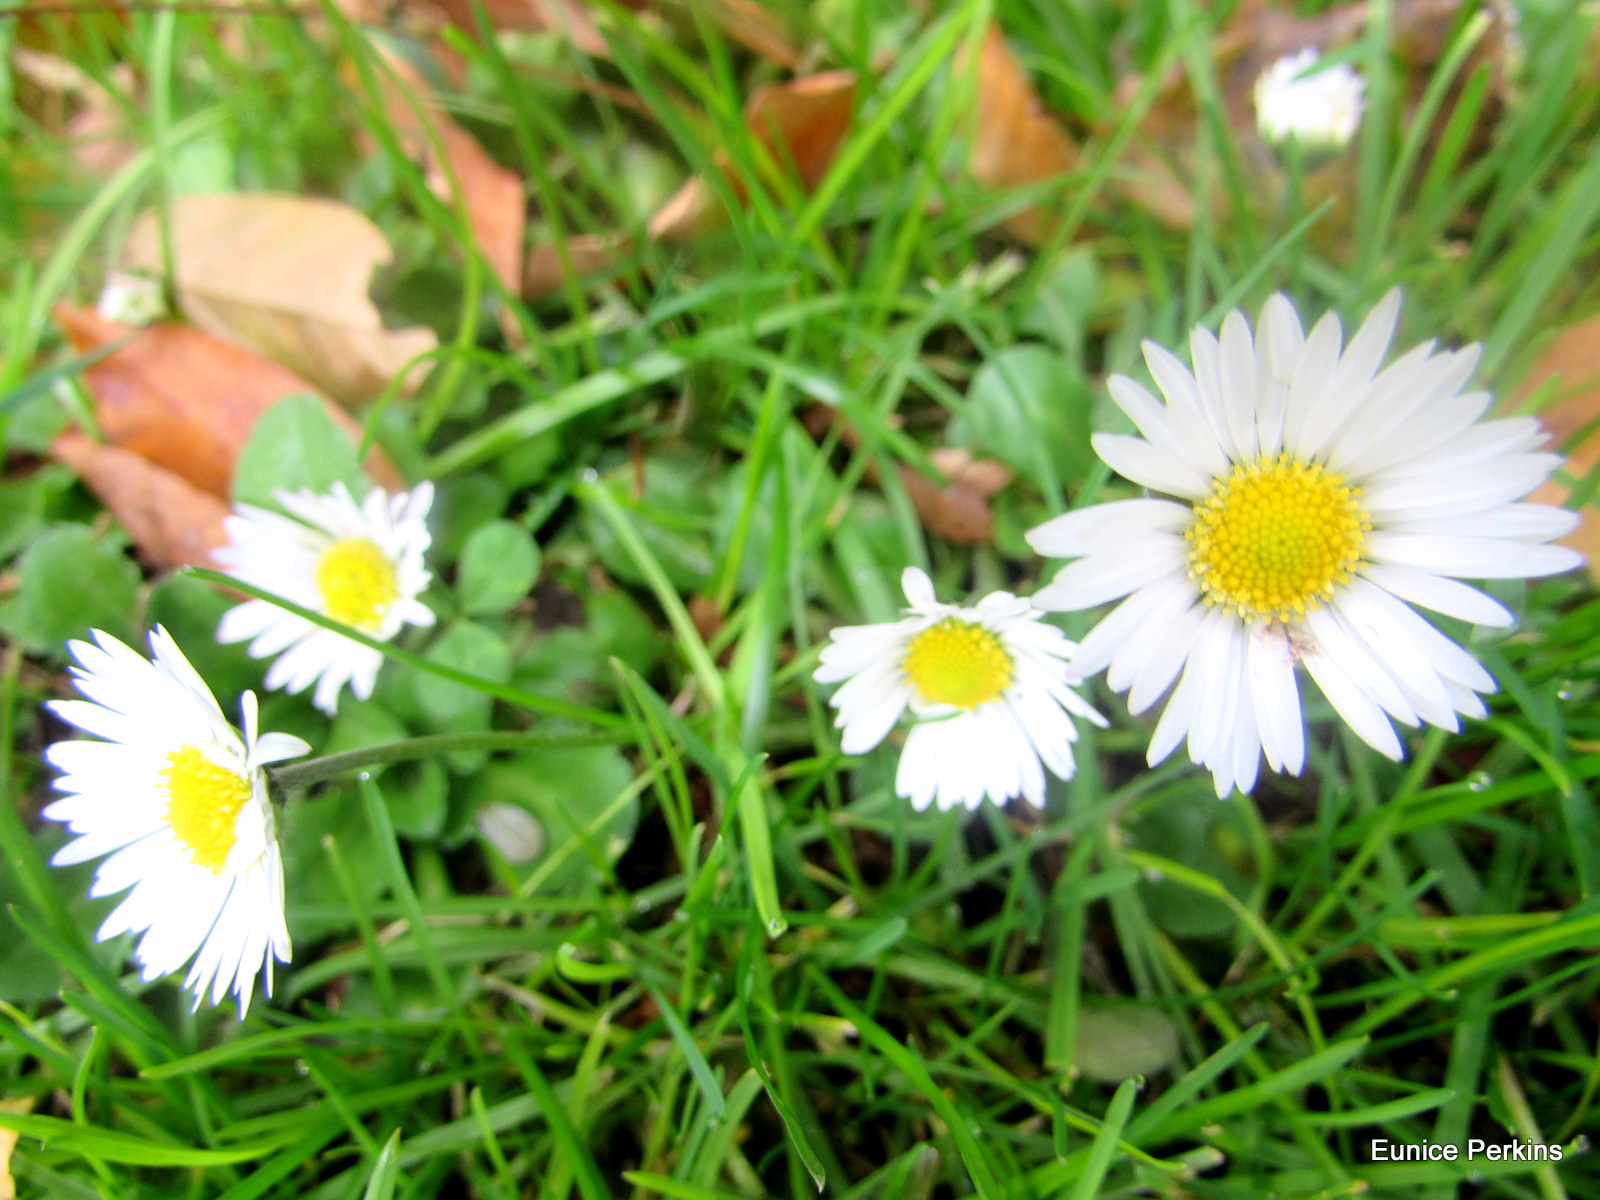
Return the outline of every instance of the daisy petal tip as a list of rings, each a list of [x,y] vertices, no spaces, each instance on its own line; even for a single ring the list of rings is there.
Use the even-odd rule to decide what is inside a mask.
[[[931,580],[925,571],[915,566],[908,566],[903,569],[901,576],[901,588],[909,607],[914,610],[935,607],[937,603]]]

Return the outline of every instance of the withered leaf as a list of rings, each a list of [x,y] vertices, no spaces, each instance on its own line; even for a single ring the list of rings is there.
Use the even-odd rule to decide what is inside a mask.
[[[356,210],[330,200],[274,193],[187,194],[173,200],[170,216],[178,298],[185,314],[203,329],[263,354],[348,404],[357,405],[374,400],[411,359],[437,345],[435,335],[428,329],[388,330],[367,293],[373,270],[391,259],[392,251],[380,230]],[[162,256],[156,214],[149,211],[136,222],[125,251],[124,266],[154,273],[161,271]]]
[[[581,276],[603,270],[629,249],[631,242],[627,235],[616,231],[604,234],[571,236],[564,241],[567,257],[575,274]],[[561,256],[554,245],[537,246],[529,255],[524,271],[522,288],[524,296],[536,298],[553,293],[561,286],[563,267]]]
[[[144,558],[162,567],[194,566],[215,567],[210,552],[226,541],[222,523],[230,507],[214,494],[199,489],[176,474],[128,450],[96,442],[77,432],[60,434],[50,445],[54,456],[73,469],[125,529]]]
[[[856,77],[853,71],[837,70],[758,88],[748,99],[743,114],[748,127],[781,167],[792,164],[804,189],[813,189],[826,173],[853,114]],[[665,241],[679,240],[703,233],[726,219],[719,202],[705,180],[697,176],[686,182],[652,218],[647,227],[652,236]],[[729,172],[726,152],[719,151],[713,156],[742,202],[747,185]]]
[[[562,33],[582,52],[593,57],[610,58],[610,51],[592,16],[579,0],[477,0],[490,26],[496,30],[525,31],[554,31]],[[427,0],[427,4],[460,28],[476,33],[477,25],[472,0]]]
[[[899,465],[898,474],[921,521],[928,530],[955,544],[980,544],[992,540],[993,517],[985,493],[970,486],[953,482],[942,488],[926,479],[908,466]]]
[[[61,304],[53,312],[76,352],[85,353],[113,341],[130,340],[84,371],[83,378],[94,399],[98,426],[110,441],[176,473],[193,486],[226,500],[234,464],[258,417],[283,396],[298,393],[318,394],[303,378],[255,353],[185,325],[163,321],[138,330],[102,319],[90,309]],[[362,464],[376,483],[393,491],[404,487],[404,480],[376,447]],[[343,411],[323,397],[332,419],[358,443],[361,428]]]
[[[749,127],[780,166],[793,167],[803,188],[811,189],[824,177],[853,114],[855,75],[852,71],[833,71],[760,88],[748,100],[743,115]],[[647,225],[648,236],[664,242],[682,241],[712,231],[726,220],[725,209],[705,179],[697,175],[684,183],[653,215]],[[566,247],[576,273],[583,274],[601,270],[631,246],[628,237],[616,231],[570,238]],[[552,246],[535,247],[524,268],[524,295],[533,299],[552,292],[561,284],[560,258]],[[713,157],[742,203],[746,196],[746,183],[729,171],[727,154],[719,150]]]
[[[896,464],[896,474],[926,529],[956,544],[977,544],[992,541],[993,518],[988,499],[1011,481],[1012,473],[1002,463],[976,458],[962,447],[937,448],[929,455],[933,463],[950,481],[943,488],[907,465]],[[819,404],[810,406],[802,418],[811,435],[820,439],[831,425],[840,423],[843,443],[855,450],[861,445],[861,436],[833,407]],[[869,464],[864,477],[870,483],[880,483],[880,475],[875,465]]]
[[[429,88],[421,73],[397,55],[383,56],[393,78],[386,83],[383,101],[386,115],[412,156],[424,164],[430,190],[450,203],[456,187],[475,242],[491,269],[512,293],[518,291],[526,216],[523,183],[519,176],[497,163],[470,135],[427,100]]]
[[[998,25],[990,24],[977,50],[975,106],[970,164],[972,175],[985,186],[1001,189],[1034,184],[1075,169],[1080,161],[1077,147],[1058,120],[1045,112],[1030,79],[1010,50]],[[1006,226],[1016,237],[1037,245],[1049,232],[1047,214],[1037,206],[1007,219]]]
[[[1590,432],[1567,452],[1566,471],[1581,480],[1600,463],[1600,430],[1593,426],[1600,414],[1600,314],[1569,325],[1558,332],[1539,355],[1517,395],[1519,400],[1556,379],[1556,400],[1538,413],[1541,423],[1553,433],[1556,446],[1565,446],[1585,428]],[[1560,542],[1585,554],[1589,576],[1600,583],[1600,510],[1593,501],[1579,509],[1580,525]],[[1556,480],[1549,480],[1528,497],[1531,502],[1564,505],[1568,494],[1566,487]]]
[[[19,1136],[16,1132],[0,1128],[0,1200],[16,1200],[15,1180],[10,1170],[10,1160]],[[0,1099],[0,1110],[20,1115],[29,1113],[33,1107],[33,1100],[30,1096],[16,1098]]]

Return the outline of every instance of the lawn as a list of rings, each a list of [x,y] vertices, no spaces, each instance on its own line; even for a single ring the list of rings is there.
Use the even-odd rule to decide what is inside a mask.
[[[1600,555],[1600,13],[1576,0],[1195,3],[1191,0],[298,0],[17,4],[0,6],[0,1197],[265,1200],[1203,1197],[1600,1198],[1600,852],[1600,603],[1593,571],[1544,544],[1569,521],[1520,499],[1589,513],[1566,543]],[[1185,609],[1111,646],[1111,605],[1150,580],[1138,533],[1088,522],[1185,497],[1223,524],[1282,482],[1336,529],[1291,598],[1228,574],[1232,544],[1196,514],[1170,581]],[[1449,480],[1473,503],[1361,476],[1361,464],[1428,453],[1408,406],[1459,403],[1463,430],[1537,415],[1563,462],[1483,444]],[[75,770],[107,822],[162,794],[156,819],[190,857],[138,872],[141,921],[100,856],[60,805]],[[1177,416],[1196,377],[1289,406],[1271,448],[1254,423],[1235,485],[1204,463]],[[1314,88],[1361,81],[1348,124],[1283,135],[1299,101],[1256,94],[1273,63],[1308,46],[1324,53]],[[1376,560],[1404,540],[1384,504],[1495,555],[1429,589]],[[90,630],[154,655],[163,628],[215,698],[223,733],[171,733],[204,704],[172,671],[88,648]],[[1355,371],[1400,289],[1389,375]],[[1354,644],[1326,623],[1347,595],[1373,618]],[[889,625],[883,668],[838,628]],[[236,889],[200,902],[171,882],[190,870]],[[1341,319],[1345,356],[1316,355],[1325,311]],[[126,712],[81,734],[94,687]],[[138,935],[189,925],[187,954]],[[251,903],[249,947],[218,913]],[[1038,599],[998,619],[993,592]],[[1273,362],[1312,364],[1273,392]]]

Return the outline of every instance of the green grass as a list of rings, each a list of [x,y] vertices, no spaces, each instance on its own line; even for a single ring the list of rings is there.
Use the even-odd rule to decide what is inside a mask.
[[[9,1162],[23,1196],[330,1200],[827,1196],[854,1200],[1154,1196],[1600,1197],[1596,1162],[1369,1163],[1370,1141],[1536,1140],[1567,1145],[1597,1125],[1600,908],[1600,604],[1579,576],[1492,588],[1521,618],[1510,636],[1454,629],[1500,680],[1490,721],[1408,736],[1405,763],[1379,759],[1312,700],[1307,771],[1221,803],[1188,763],[1143,767],[1148,728],[1095,683],[1112,728],[1084,733],[1076,779],[1053,784],[1046,807],[917,814],[892,794],[893,750],[843,757],[812,669],[830,627],[893,617],[904,565],[928,567],[943,598],[1033,587],[1045,570],[1020,533],[1064,508],[1129,494],[1082,446],[1082,428],[1123,428],[1100,383],[1108,371],[1140,372],[1137,349],[1283,288],[1310,317],[1331,304],[1354,320],[1393,283],[1406,287],[1401,343],[1485,341],[1484,384],[1509,393],[1530,368],[1544,332],[1600,304],[1600,143],[1592,17],[1558,3],[1526,4],[1527,70],[1508,94],[1478,53],[1495,39],[1465,14],[1425,69],[1394,47],[1399,5],[1378,5],[1350,55],[1371,81],[1372,112],[1340,195],[1282,192],[1222,116],[1212,5],[1001,0],[910,7],[862,0],[773,5],[824,67],[857,69],[856,116],[823,180],[807,194],[739,118],[750,90],[783,74],[730,39],[713,6],[591,6],[611,48],[602,62],[553,34],[447,38],[467,69],[448,109],[528,185],[533,246],[620,229],[632,242],[615,268],[527,304],[493,281],[459,204],[435,195],[383,112],[379,42],[423,53],[406,29],[364,30],[327,5],[314,17],[142,10],[0,18],[0,51],[25,42],[74,62],[128,118],[133,156],[107,177],[74,166],[59,124],[14,66],[0,80],[0,422],[9,455],[0,493],[0,792],[0,1096],[32,1099]],[[441,624],[391,647],[376,697],[326,721],[301,698],[265,697],[263,722],[335,753],[433,736],[363,778],[292,772],[284,828],[295,961],[241,1024],[129,969],[127,941],[96,945],[85,870],[55,871],[41,747],[67,733],[38,707],[63,691],[60,640],[17,597],[64,528],[94,528],[105,549],[83,576],[124,633],[164,620],[224,699],[260,683],[260,665],[208,641],[222,602],[204,577],[138,577],[94,501],[42,453],[51,433],[86,405],[48,311],[61,298],[91,303],[137,212],[189,190],[277,190],[338,197],[376,220],[398,252],[376,295],[395,324],[430,323],[442,345],[420,393],[381,404],[368,428],[398,464],[440,487],[430,600]],[[964,170],[973,89],[961,52],[992,18],[1084,149],[1080,169],[1012,196],[980,188]],[[1016,480],[993,498],[994,541],[962,548],[924,530],[898,468],[939,481],[928,453],[965,431],[978,455],[1015,455]],[[1121,192],[1169,73],[1207,100],[1182,168],[1197,181],[1195,228],[1172,231]],[[475,611],[457,566],[473,529],[503,517],[539,544],[535,600]],[[720,161],[749,197],[720,231],[670,247],[643,236],[653,208],[695,170],[731,202]],[[1051,387],[995,426],[970,401],[1024,344],[1049,350]],[[543,855],[517,867],[484,846],[473,814],[494,800],[531,806],[545,825]],[[1062,214],[1047,246],[1017,247],[1001,223],[1030,202]],[[1112,95],[1128,69],[1145,77],[1130,105]]]

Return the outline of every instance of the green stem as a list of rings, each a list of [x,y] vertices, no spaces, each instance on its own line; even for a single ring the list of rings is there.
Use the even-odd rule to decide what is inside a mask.
[[[617,738],[605,734],[504,731],[487,731],[474,733],[430,735],[381,745],[359,748],[302,761],[277,765],[266,769],[275,788],[285,791],[299,791],[354,770],[431,757],[453,752],[587,746],[613,743]]]
[[[197,567],[184,567],[179,573],[227,587],[255,599],[262,600],[323,628],[328,629],[410,667],[532,711],[579,721],[605,728],[624,729],[628,723],[617,714],[539,694],[476,676],[376,639],[365,633],[244,581],[216,571]]]

